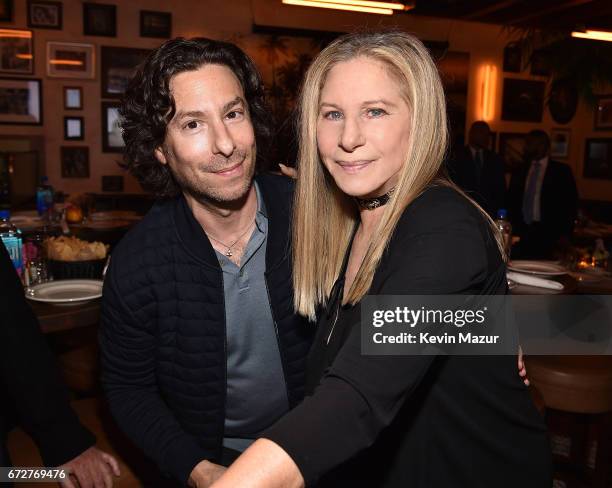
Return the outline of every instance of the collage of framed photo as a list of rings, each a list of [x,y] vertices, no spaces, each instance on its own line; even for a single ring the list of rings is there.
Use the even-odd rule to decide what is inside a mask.
[[[102,102],[101,106],[102,118],[102,144],[103,152],[109,152],[120,153],[123,151],[124,145],[120,123],[119,106],[119,102]]]
[[[612,179],[612,138],[590,138],[586,140],[584,160],[583,176],[587,178],[606,179]]]
[[[54,78],[95,79],[95,46],[91,44],[60,42],[51,41],[47,43],[47,56],[46,60],[47,68],[47,76]]]
[[[80,116],[65,116],[64,119],[64,140],[84,140],[84,118]]]
[[[570,140],[570,129],[555,128],[550,131],[550,143],[551,141],[550,154],[551,158],[560,159],[564,159],[568,158],[569,154]]]
[[[109,4],[86,3],[83,3],[83,34],[93,36],[116,37],[116,6]]]
[[[609,131],[612,130],[612,95],[605,95],[597,98],[595,109],[594,130],[605,130]]]
[[[0,22],[12,22],[13,18],[13,0],[0,0]]]
[[[172,14],[169,12],[162,12],[142,10],[140,12],[140,37],[166,38],[170,38],[172,30]]]
[[[0,124],[35,125],[41,125],[43,121],[43,112],[41,80],[39,79],[14,78],[8,77],[0,77]]]
[[[61,30],[63,23],[63,16],[62,3],[58,1],[34,0],[27,0],[27,19],[28,27],[34,28],[51,29]]]
[[[0,28],[0,72],[19,75],[26,74],[33,74],[34,59],[33,46],[33,32],[30,30],[22,30],[16,29]]]
[[[83,92],[81,87],[66,86],[64,89],[64,110],[83,110]]]
[[[90,174],[89,155],[89,148],[86,146],[62,146],[60,149],[61,172],[62,178],[89,178]]]
[[[146,57],[150,52],[148,49],[101,46],[101,98],[120,98],[122,94],[126,91],[128,84],[137,67]]]

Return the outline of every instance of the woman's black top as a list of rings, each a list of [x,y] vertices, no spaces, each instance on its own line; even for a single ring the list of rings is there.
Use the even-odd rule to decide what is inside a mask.
[[[552,483],[551,455],[545,425],[518,373],[516,356],[369,356],[361,354],[359,305],[337,307],[345,275],[343,270],[327,309],[319,318],[317,335],[309,357],[306,399],[262,435],[278,444],[294,459],[308,486],[345,487],[390,487],[423,488],[446,487],[487,488],[494,487],[549,488]],[[406,208],[375,274],[369,294],[393,295],[458,294],[507,294],[505,267],[488,224],[474,206],[451,187],[431,187]]]

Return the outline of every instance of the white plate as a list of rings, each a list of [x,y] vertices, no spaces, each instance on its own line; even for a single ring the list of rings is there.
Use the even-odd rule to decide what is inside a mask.
[[[567,274],[568,270],[564,267],[556,262],[552,261],[521,260],[513,260],[508,265],[508,269],[512,271],[541,276],[558,276]]]
[[[57,304],[77,304],[96,299],[102,296],[103,281],[99,280],[59,280],[32,286],[26,292],[26,297],[32,300],[42,302]]]

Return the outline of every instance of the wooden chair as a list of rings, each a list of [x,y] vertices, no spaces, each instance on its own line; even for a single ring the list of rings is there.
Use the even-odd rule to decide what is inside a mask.
[[[594,470],[590,477],[593,488],[609,488],[611,482],[610,471],[610,460],[612,453],[612,356],[530,356],[525,359],[530,380],[541,394],[547,408],[567,412],[576,416],[576,425],[580,426],[582,420],[586,419],[588,424],[593,424],[596,433],[597,451]],[[586,463],[584,446],[579,445],[581,439],[587,439],[584,432],[572,440],[571,461],[584,466]]]

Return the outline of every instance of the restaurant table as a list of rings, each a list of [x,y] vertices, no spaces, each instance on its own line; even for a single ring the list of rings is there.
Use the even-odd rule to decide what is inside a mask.
[[[596,278],[590,277],[586,279],[580,279],[580,275],[572,275],[568,274],[563,276],[546,278],[560,282],[565,286],[562,290],[553,290],[544,288],[518,284],[510,291],[514,295],[539,295],[562,294],[580,294],[584,295],[589,294],[604,294],[602,295],[612,294],[612,277],[607,276]]]
[[[587,482],[587,486],[599,488],[607,488],[610,481],[609,459],[612,449],[612,356],[533,356],[525,355],[525,362],[534,396],[542,399],[548,416],[553,418],[561,412],[571,416],[571,447],[566,468],[562,470],[562,477],[567,480],[575,481],[573,476],[577,473],[579,483]],[[566,275],[546,277],[564,284],[563,290],[554,290],[523,285],[518,285],[511,290],[512,295],[605,295],[612,294],[612,277],[607,273],[597,275],[586,273],[571,273]],[[587,442],[589,429],[597,442],[597,447],[594,470],[585,470],[588,448]]]
[[[39,321],[42,332],[46,334],[61,332],[84,327],[95,326],[99,323],[101,307],[101,299],[96,299],[83,304],[67,305],[58,305],[28,300]]]

